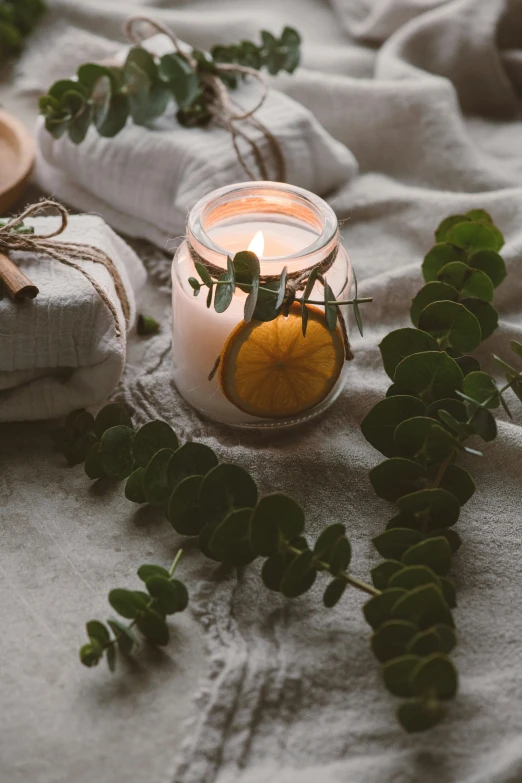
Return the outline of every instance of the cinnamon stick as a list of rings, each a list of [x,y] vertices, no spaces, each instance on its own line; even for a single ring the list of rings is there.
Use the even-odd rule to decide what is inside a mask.
[[[7,255],[0,253],[0,279],[3,281],[4,287],[13,301],[18,302],[28,298],[33,300],[38,294],[40,290],[36,287]]]

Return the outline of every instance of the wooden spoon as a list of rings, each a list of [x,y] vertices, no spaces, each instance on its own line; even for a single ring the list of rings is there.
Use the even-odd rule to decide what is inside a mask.
[[[26,183],[29,177],[34,163],[35,153],[35,144],[30,134],[20,122],[7,112],[0,110],[0,217],[5,216],[11,207],[21,196]]]

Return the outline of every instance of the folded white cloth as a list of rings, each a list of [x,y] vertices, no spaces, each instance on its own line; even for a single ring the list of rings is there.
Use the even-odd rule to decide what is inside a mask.
[[[13,257],[19,267],[40,290],[36,299],[15,304],[6,295],[0,302],[0,421],[36,420],[64,415],[77,408],[94,405],[106,399],[115,388],[123,372],[126,350],[126,333],[123,312],[111,275],[102,264],[89,261],[78,262],[102,287],[116,306],[122,335],[117,336],[115,318],[92,285],[82,273],[52,258],[29,253],[18,253]],[[121,239],[97,215],[70,216],[68,225],[58,241],[92,245],[106,253],[113,261],[119,273],[129,301],[132,321],[135,317],[135,294],[145,283],[146,273],[142,263],[130,247]],[[36,234],[47,233],[56,227],[57,219],[52,217],[26,219],[26,224],[34,226]]]
[[[173,112],[155,121],[154,130],[128,123],[115,139],[101,138],[92,127],[81,145],[75,145],[66,137],[56,140],[45,130],[43,119],[39,120],[37,131],[39,154],[37,177],[44,190],[82,210],[97,210],[116,229],[131,236],[146,238],[164,249],[168,241],[183,233],[188,210],[203,196],[218,187],[249,179],[238,160],[229,132],[214,125],[202,128],[186,128],[178,124]],[[285,160],[287,181],[322,195],[332,193],[356,175],[357,164],[351,152],[328,134],[308,109],[276,90],[271,91],[256,116],[279,141]],[[232,97],[245,108],[254,106],[259,96],[258,84],[244,84]],[[165,35],[157,35],[146,42],[147,48],[157,55],[172,50],[172,44]],[[248,133],[262,149],[270,171],[270,150],[261,132],[249,127]],[[250,168],[256,169],[251,151],[244,150]]]

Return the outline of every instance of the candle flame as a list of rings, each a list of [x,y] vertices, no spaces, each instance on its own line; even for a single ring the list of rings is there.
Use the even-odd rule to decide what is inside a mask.
[[[256,254],[258,258],[262,257],[264,250],[264,237],[263,232],[260,230],[255,234],[248,247],[248,250]]]

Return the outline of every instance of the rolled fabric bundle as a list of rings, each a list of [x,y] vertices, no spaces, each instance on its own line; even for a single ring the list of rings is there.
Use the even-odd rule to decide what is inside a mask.
[[[66,243],[89,246],[94,257],[99,250],[100,257],[106,256],[114,264],[116,281],[103,263],[87,260],[89,254],[86,249],[85,258],[73,258],[78,270],[44,253],[24,251],[8,253],[19,268],[39,290],[37,298],[17,304],[5,295],[0,301],[0,421],[15,421],[53,418],[67,414],[76,408],[93,406],[107,399],[119,382],[124,369],[128,328],[134,322],[136,313],[135,294],[145,285],[146,273],[141,261],[130,247],[112,231],[100,217],[92,215],[69,216],[66,228],[56,239],[57,247]],[[52,233],[60,226],[60,218],[52,217],[25,218],[24,224],[35,228],[31,239],[38,240],[38,235]]]
[[[43,117],[39,119],[36,133],[38,149],[37,178],[42,188],[77,208],[101,212],[110,224],[118,230],[131,236],[145,238],[162,248],[172,239],[183,234],[188,211],[205,193],[228,184],[249,180],[234,149],[230,133],[213,123],[205,127],[186,128],[179,124],[172,110],[154,122],[152,129],[128,123],[115,138],[102,138],[92,126],[84,141],[76,146],[66,135],[57,140],[45,129]],[[324,129],[309,110],[286,95],[271,89],[255,116],[278,142],[284,159],[286,181],[324,196],[333,193],[357,174],[357,163],[351,152]],[[249,126],[248,133],[260,149],[271,177],[278,180],[270,142],[259,128]],[[260,85],[245,81],[230,97],[245,111],[257,104]],[[147,39],[142,45],[159,57],[174,47],[167,36],[160,34]],[[253,151],[244,145],[243,154],[251,169],[257,169]],[[120,63],[125,59],[128,47],[117,56]]]

